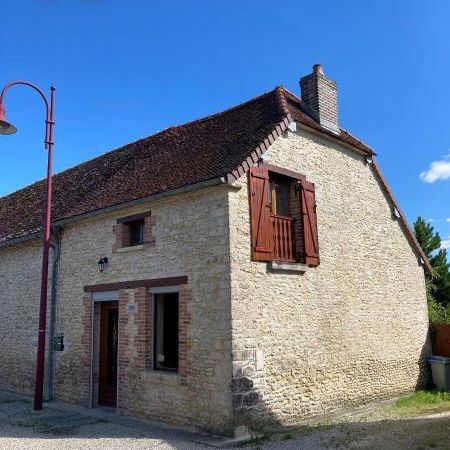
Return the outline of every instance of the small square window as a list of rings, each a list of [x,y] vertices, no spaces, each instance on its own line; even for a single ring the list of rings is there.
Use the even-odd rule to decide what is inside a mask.
[[[154,366],[155,370],[178,371],[179,327],[179,298],[178,293],[166,293],[162,294],[154,294]]]
[[[129,245],[132,246],[142,245],[144,242],[144,219],[141,219],[137,220],[126,223],[126,225],[129,229],[129,236],[130,238]]]

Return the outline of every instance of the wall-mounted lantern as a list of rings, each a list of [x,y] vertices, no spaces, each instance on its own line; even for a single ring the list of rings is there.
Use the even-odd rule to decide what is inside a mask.
[[[98,265],[100,272],[103,272],[106,264],[108,263],[108,259],[107,257],[103,257],[98,261]]]

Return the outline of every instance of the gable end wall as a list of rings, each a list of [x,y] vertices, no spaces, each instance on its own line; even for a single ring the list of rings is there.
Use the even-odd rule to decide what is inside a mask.
[[[240,177],[241,190],[229,193],[230,210],[233,376],[233,402],[236,425],[246,425],[256,428],[266,425],[291,425],[313,416],[369,401],[402,394],[422,385],[426,378],[423,361],[430,350],[429,344],[424,271],[397,221],[392,218],[391,207],[371,169],[360,156],[346,148],[303,130],[286,133],[275,142],[266,153],[268,163],[305,174],[308,180],[315,182],[321,265],[302,273],[270,272],[267,263],[251,262],[247,177]]]

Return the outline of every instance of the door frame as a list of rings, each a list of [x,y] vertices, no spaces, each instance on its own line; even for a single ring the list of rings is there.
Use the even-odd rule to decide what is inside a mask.
[[[93,396],[94,392],[94,352],[94,331],[95,323],[94,319],[95,315],[95,305],[104,302],[114,302],[119,300],[119,291],[101,291],[92,293],[91,312],[91,337],[90,341],[91,345],[90,353],[90,372],[89,395],[89,409],[93,409],[94,405],[94,400]],[[117,381],[116,404],[116,412],[118,412],[119,404],[119,368],[117,371]],[[118,344],[120,341],[120,334],[118,328]],[[117,302],[118,312],[119,310],[119,305]],[[118,319],[120,320],[120,314]],[[100,406],[97,403],[96,406]]]
[[[118,305],[116,301],[105,301],[100,304],[99,317],[100,315],[98,338],[99,338],[98,367],[98,391],[97,404],[100,406],[116,407],[117,403],[117,385],[118,379],[117,375],[118,363]],[[109,358],[110,352],[111,324],[111,312],[113,312],[117,320],[115,333],[116,347],[116,352],[115,377],[111,380],[109,371],[111,367]],[[108,381],[115,382],[115,386],[110,386]]]

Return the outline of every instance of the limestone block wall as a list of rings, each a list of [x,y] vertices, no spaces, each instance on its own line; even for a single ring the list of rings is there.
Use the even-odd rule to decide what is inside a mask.
[[[189,340],[192,365],[187,381],[183,383],[183,377],[154,371],[139,362],[139,319],[142,306],[143,292],[122,290],[119,298],[135,305],[135,314],[123,317],[128,314],[125,303],[119,301],[119,335],[122,328],[129,343],[121,349],[134,370],[125,370],[127,385],[122,387],[127,399],[122,396],[119,385],[119,410],[150,419],[217,430],[225,427],[231,415],[231,397],[224,387],[230,385],[231,374],[230,297],[227,190],[221,186],[163,200],[77,223],[63,229],[61,252],[58,319],[57,331],[65,334],[67,351],[56,356],[56,398],[72,402],[86,402],[86,367],[79,363],[86,354],[82,338],[83,322],[83,287],[88,285],[135,280],[187,276],[190,296],[187,307],[191,322],[186,332]],[[117,218],[149,211],[154,222],[152,229],[153,245],[124,252],[112,252],[115,239],[113,229]],[[108,256],[109,262],[104,272],[100,273],[97,266],[98,258]],[[184,356],[180,354],[180,367]]]
[[[143,288],[119,290],[119,363],[119,412],[180,425],[219,431],[227,430],[232,416],[230,388],[231,380],[231,337],[228,200],[227,187],[211,187],[75,222],[62,228],[58,287],[58,303],[56,332],[64,335],[66,351],[55,353],[55,396],[57,400],[89,406],[91,351],[91,293],[84,293],[84,287],[90,285],[172,277],[187,277],[188,282],[180,292],[180,315],[183,325],[180,329],[180,374],[155,372],[149,364],[142,364],[149,343],[148,331],[145,327],[146,311],[150,312],[150,297]],[[36,333],[40,266],[39,242],[31,242],[0,250],[0,275],[3,288],[0,295],[0,306],[9,313],[2,316],[0,331],[0,386],[20,391],[25,386],[29,392],[34,384],[35,351],[32,342]],[[116,237],[113,231],[118,218],[143,213],[151,210],[152,243],[123,251],[114,247]],[[105,255],[109,260],[103,273],[98,270],[97,261]],[[94,373],[93,388],[96,396],[95,379],[98,375]]]
[[[242,424],[255,428],[267,424],[293,424],[313,415],[412,390],[423,381],[422,360],[429,350],[424,274],[377,181],[363,158],[346,148],[303,130],[279,138],[267,152],[268,162],[306,175],[316,186],[317,213],[321,264],[303,274],[271,270],[266,263],[251,262],[247,183],[245,175],[236,184],[239,190],[216,187],[168,198],[75,222],[62,228],[56,332],[65,336],[65,351],[55,355],[55,389],[56,399],[89,406],[91,353],[91,294],[83,291],[87,285],[184,276],[189,279],[180,292],[184,355],[180,355],[180,374],[155,373],[146,354],[150,330],[144,317],[151,312],[148,293],[141,288],[119,290],[120,357],[123,364],[119,369],[119,411],[155,420],[229,433]],[[0,387],[31,393],[34,382],[40,271],[40,242],[30,241],[0,250],[0,304],[2,311],[0,334]],[[151,211],[151,244],[130,250],[118,249],[114,230],[118,218]],[[96,262],[105,255],[110,260],[101,274]]]
[[[12,390],[31,395],[34,391],[35,369],[37,346],[38,322],[40,295],[42,246],[39,239],[20,243],[12,247],[0,247],[0,379],[0,389]],[[48,279],[51,283],[51,272]],[[50,268],[52,263],[50,259]]]
[[[230,224],[233,367],[233,403],[236,423],[257,427],[267,423],[283,425],[296,423],[308,417],[383,397],[398,395],[413,389],[423,381],[422,360],[429,350],[424,271],[398,223],[392,216],[391,206],[363,157],[344,147],[300,129],[297,133],[289,131],[275,142],[267,152],[267,162],[304,174],[316,185],[317,215],[321,264],[303,274],[290,272],[272,272],[267,263],[251,262],[247,179],[244,175],[236,184],[243,186],[241,190],[229,193]]]

